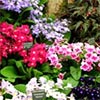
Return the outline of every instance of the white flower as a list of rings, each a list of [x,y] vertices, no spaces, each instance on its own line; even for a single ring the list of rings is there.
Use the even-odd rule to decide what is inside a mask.
[[[53,92],[52,97],[56,99],[60,97],[60,92]]]
[[[39,83],[37,83],[37,78],[35,77],[31,79],[26,86],[26,91],[29,92],[33,91],[35,89],[39,89]]]
[[[58,92],[53,92],[53,93],[52,97],[58,100],[66,100],[66,95],[57,91]]]
[[[60,93],[59,98],[58,96],[57,100],[66,100],[66,95],[64,93]]]
[[[12,95],[15,93],[17,92],[15,91],[17,91],[11,83],[7,81],[3,80],[2,79],[1,85],[1,89],[3,89],[7,92],[5,93],[8,93]]]
[[[56,85],[60,88],[64,88],[62,87],[63,81],[59,78],[57,78],[57,83],[54,85]]]
[[[66,97],[69,98],[71,100],[75,100],[75,96],[74,98],[73,94],[71,94],[70,97]]]
[[[48,86],[52,88],[53,86],[54,88],[55,83],[53,82],[55,81],[49,80],[47,83]]]
[[[36,84],[37,82],[37,78],[35,77],[31,79],[28,83],[29,84]]]
[[[3,100],[3,96],[0,95],[0,100]]]
[[[17,91],[14,95],[14,92],[13,95],[11,96],[13,96],[11,100],[27,100],[27,95],[21,92]]]
[[[45,84],[47,81],[47,79],[43,77],[41,77],[40,76],[39,81],[41,84]]]
[[[54,89],[49,89],[46,93],[46,97],[48,97],[52,96],[55,91]]]

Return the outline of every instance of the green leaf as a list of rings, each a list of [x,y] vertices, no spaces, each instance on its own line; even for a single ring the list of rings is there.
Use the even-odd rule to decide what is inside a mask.
[[[99,26],[99,24],[94,23],[93,26],[92,31],[97,30]]]
[[[57,68],[53,68],[52,73],[53,71],[53,73],[58,75],[58,74],[60,71],[61,70]]]
[[[14,83],[15,82],[15,78],[2,78],[10,82]]]
[[[69,77],[65,80],[63,80],[63,86],[66,87],[68,85],[66,84],[71,84],[73,86],[71,87],[76,87],[78,84],[80,82],[75,80],[71,77]],[[71,88],[67,88],[64,92],[67,96],[71,91]]]
[[[5,98],[7,98],[3,100],[11,100],[12,99],[12,95],[8,93],[4,93],[3,96]]]
[[[6,66],[7,62],[6,63],[6,59],[3,58],[1,62],[2,64],[2,66]]]
[[[67,96],[71,91],[72,89],[68,88],[70,89],[65,90],[64,92]]]
[[[75,80],[79,80],[79,79],[81,76],[81,70],[78,66],[77,68],[73,66],[71,66],[70,69],[70,73]]]
[[[63,82],[63,86],[66,86],[68,81],[64,79],[62,80]]]
[[[16,61],[16,65],[20,73],[25,74],[27,73],[24,68],[23,63],[21,60],[20,61]]]
[[[95,38],[90,38],[88,41],[89,44],[94,45],[95,45]]]
[[[42,72],[50,72],[51,70],[49,64],[50,63],[46,63],[42,64],[41,68]]]
[[[74,11],[71,16],[74,16],[72,17],[76,16],[78,16],[76,15],[80,12],[78,11]]]
[[[47,0],[40,0],[39,4],[41,5],[47,3],[49,1]]]
[[[9,59],[8,61],[8,65],[14,65],[16,61],[15,59]]]
[[[22,61],[16,61],[16,66],[19,68],[23,66]]]
[[[52,41],[49,41],[45,39],[43,42],[44,43],[48,45],[52,45]]]
[[[100,4],[100,0],[97,0],[98,2]],[[99,6],[100,6],[100,5]]]
[[[44,74],[40,71],[36,69],[33,69],[34,77],[38,77],[37,78],[41,76],[42,75]]]
[[[6,18],[9,18],[11,16],[10,13],[9,13],[3,9],[0,9],[0,13]]]
[[[21,76],[18,76],[16,69],[12,66],[7,66],[3,68],[3,70],[2,68],[0,72],[2,76],[3,75],[4,77],[11,78],[17,78]]]
[[[48,23],[53,22],[56,18],[57,17],[53,14],[50,14],[48,20],[47,21]]]
[[[100,36],[100,32],[97,32],[95,38],[98,38],[99,40]]]
[[[96,76],[96,82],[100,83],[100,75],[98,76]]]
[[[71,33],[70,32],[66,32],[68,33],[64,34],[64,38],[68,39],[66,40],[69,41],[71,37]]]
[[[33,10],[33,7],[29,7],[25,9],[24,9],[20,15],[21,17],[25,12]]]
[[[10,78],[0,77],[0,79],[3,79],[13,83],[15,82],[15,78]]]
[[[18,26],[22,23],[19,22],[21,21],[23,17],[22,18],[23,14],[26,14],[24,13],[32,10],[33,10],[33,7],[29,7],[25,9],[21,12],[23,13],[20,13],[20,14],[14,25],[14,27]]]
[[[86,33],[87,32],[89,27],[89,23],[84,23],[83,25],[84,33]]]
[[[26,93],[26,85],[22,84],[18,84],[14,86],[16,87],[15,88],[21,92]]]
[[[68,83],[72,84],[73,87],[76,87],[78,85],[79,81],[75,80],[71,77],[68,77],[66,81]]]
[[[83,23],[84,22],[80,21],[78,22],[77,22],[75,26],[76,26],[75,29],[76,31]]]
[[[35,24],[34,20],[30,20],[26,19],[28,20],[23,20],[22,23],[28,23]]]

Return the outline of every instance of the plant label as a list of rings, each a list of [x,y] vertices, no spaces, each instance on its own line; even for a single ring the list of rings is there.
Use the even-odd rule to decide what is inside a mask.
[[[26,49],[26,50],[31,48],[33,46],[33,42],[25,42],[24,45],[24,49]]]
[[[37,90],[33,91],[32,96],[33,100],[45,100],[46,96],[45,90],[41,89],[39,90]]]

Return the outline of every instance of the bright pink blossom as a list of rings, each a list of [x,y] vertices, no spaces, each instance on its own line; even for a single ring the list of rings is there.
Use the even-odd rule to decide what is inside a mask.
[[[6,23],[8,22],[4,22],[0,23],[0,62],[2,61],[2,57],[7,57],[8,55],[14,53],[12,54],[18,53],[25,56],[25,54],[21,54],[21,53],[24,49],[24,43],[27,42],[33,42],[33,38],[31,34],[30,35],[30,30],[28,25],[23,25],[19,27],[13,28],[15,27],[11,24]]]
[[[29,67],[36,67],[39,62],[41,64],[47,61],[46,54],[47,56],[46,45],[44,44],[34,44],[34,46],[28,50],[27,55],[25,51],[22,52],[26,54],[26,58],[22,53],[23,58],[25,63],[27,63]]]
[[[80,68],[84,71],[91,71],[93,68],[91,65],[84,61],[83,60],[81,67]]]
[[[63,80],[64,78],[65,73],[59,73],[58,77]]]
[[[64,40],[55,40],[54,44],[48,48],[48,52],[47,57],[50,62],[51,65],[56,66],[57,64],[59,65],[63,65],[61,64],[62,60],[66,60],[65,61],[69,59],[69,58],[75,60],[76,62],[81,64],[80,68],[84,71],[88,71],[88,72],[92,70],[94,66],[98,66],[97,65],[100,61],[100,48],[98,47],[93,46],[95,45],[91,45],[87,43],[79,43],[81,42],[75,43],[66,43],[66,41]],[[83,60],[84,58],[84,62]]]

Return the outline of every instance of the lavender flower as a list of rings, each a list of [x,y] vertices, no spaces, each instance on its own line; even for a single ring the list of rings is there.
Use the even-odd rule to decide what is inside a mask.
[[[34,36],[39,37],[40,35],[41,34],[46,37],[46,39],[50,40],[54,39],[63,38],[65,32],[66,34],[69,30],[68,25],[68,21],[65,19],[60,20],[56,19],[56,20],[52,22],[52,21],[48,23],[48,20],[47,18],[42,18],[44,5],[39,5],[40,0],[0,0],[3,4],[4,5],[0,5],[0,8],[8,10],[10,10],[20,13],[22,9],[23,8],[30,7],[30,6],[34,8],[30,11],[30,14],[29,19],[33,20],[36,23],[32,25],[31,24],[32,33]],[[49,19],[49,20],[53,20],[51,19]]]
[[[32,6],[36,8],[39,8],[38,3],[39,5],[39,0],[0,0],[3,4],[1,5],[0,6],[1,9],[4,9],[14,11],[20,13],[22,9],[23,8],[24,8]]]
[[[48,23],[46,18],[37,18],[34,16],[33,18],[31,15],[30,19],[32,17],[33,20],[34,18],[35,25],[32,25],[31,27],[32,31],[33,32],[31,33],[37,37],[41,34],[42,34],[49,40],[57,38],[60,38],[64,36],[64,33],[68,33],[66,32],[70,31],[68,27],[68,21],[65,19],[60,20],[56,19],[54,22]]]

